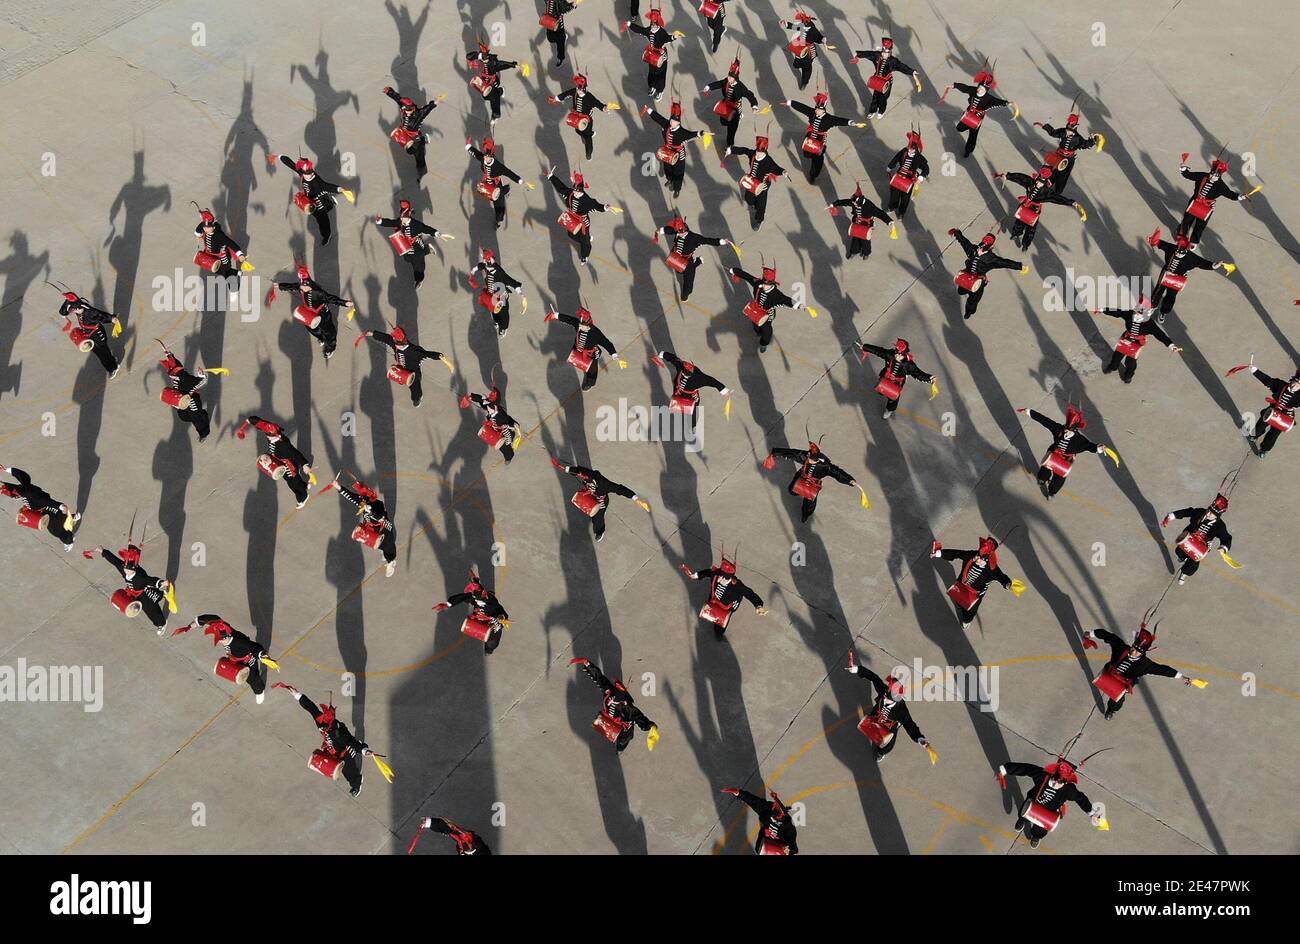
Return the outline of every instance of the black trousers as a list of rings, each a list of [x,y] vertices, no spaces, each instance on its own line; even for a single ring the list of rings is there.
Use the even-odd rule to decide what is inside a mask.
[[[904,192],[890,186],[890,196],[887,206],[887,210],[895,213],[897,218],[901,220],[905,217],[911,201],[911,191]]]
[[[1179,226],[1179,230],[1185,233],[1193,243],[1199,242],[1208,224],[1208,218],[1203,220],[1193,215],[1189,212],[1185,212]]]
[[[958,296],[965,295],[969,296],[966,301],[964,312],[964,318],[968,319],[975,313],[982,298],[987,282],[983,282],[977,290],[972,292],[962,288],[958,288]]]
[[[1189,577],[1193,575],[1199,570],[1200,562],[1191,559],[1181,548],[1175,547],[1175,554],[1177,558],[1181,563],[1179,570],[1182,575]]]
[[[733,147],[736,135],[740,121],[739,105],[732,119],[728,121],[719,121],[725,133],[726,148]]]
[[[1030,246],[1037,232],[1037,224],[1027,224],[1017,218],[1013,226],[1011,235],[1013,243],[1018,243],[1022,249],[1028,249]]]
[[[546,30],[547,39],[552,45],[555,53],[557,66],[565,61],[567,38],[567,32],[565,29],[553,30]]]
[[[848,245],[847,256],[851,259],[855,254],[867,259],[870,255],[872,250],[871,239],[861,239],[854,237],[850,237]]]
[[[330,240],[332,233],[332,226],[328,210],[318,210],[311,214],[312,219],[316,222],[320,235],[322,245],[327,244]]]
[[[1065,478],[1044,467],[1040,467],[1037,473],[1037,480],[1040,487],[1048,498],[1056,495],[1064,485]]]
[[[721,11],[717,16],[708,20],[708,25],[712,36],[711,50],[714,54],[718,51],[723,34],[725,31],[725,16]]]
[[[162,603],[155,601],[146,593],[136,599],[142,604],[142,612],[156,628],[163,628],[167,621],[167,612]]]
[[[266,675],[267,671],[265,667],[259,661],[249,666],[249,672],[246,679],[246,683],[256,696],[265,692],[267,679]]]
[[[591,365],[584,373],[581,388],[584,391],[592,389],[598,380],[599,374],[599,359],[593,358]]]
[[[494,85],[490,93],[485,99],[488,104],[492,121],[498,120],[501,115],[501,104],[503,96],[503,89],[499,83]]]
[[[602,506],[591,519],[593,534],[598,537],[604,534],[606,529],[606,519],[607,507]]]
[[[588,125],[586,131],[577,131],[577,134],[582,141],[586,159],[591,160],[594,152],[594,121]]]
[[[1172,311],[1176,302],[1179,292],[1168,289],[1163,285],[1157,285],[1152,294],[1152,306],[1158,308],[1162,315],[1167,315]]]
[[[975,602],[969,611],[962,608],[954,603],[954,607],[962,625],[967,626],[973,621],[978,613],[984,597],[982,590],[978,596]]]
[[[686,160],[683,155],[674,163],[661,162],[662,171],[669,188],[674,197],[679,196],[684,182],[686,167]]]
[[[585,228],[576,234],[570,234],[570,239],[578,245],[580,259],[585,261],[591,255],[592,245],[590,235],[588,230]]]
[[[337,322],[335,314],[327,307],[321,314],[321,320],[315,328],[307,328],[310,334],[322,343],[323,353],[327,356],[333,354],[336,348],[337,336]]]
[[[648,68],[647,75],[647,83],[649,92],[653,95],[661,95],[665,89],[667,72],[667,64],[666,59],[664,64],[656,68]]]
[[[756,229],[764,221],[767,204],[768,190],[764,189],[762,193],[756,196],[748,191],[743,191],[745,200],[750,207],[753,214],[753,220]]]
[[[774,319],[770,319],[762,325],[751,324],[759,344],[761,348],[765,348],[771,345],[774,335]]]
[[[417,367],[413,369],[413,375],[409,387],[410,397],[412,404],[418,406],[421,402],[423,393],[422,384],[422,371]]]
[[[299,503],[307,500],[309,489],[308,479],[299,475],[287,472],[283,479]]]
[[[403,256],[411,268],[414,286],[418,288],[424,280],[426,272],[426,265],[425,258],[429,251],[415,246],[411,251]]]
[[[1267,419],[1267,413],[1275,409],[1270,405],[1257,422],[1253,431],[1257,446],[1261,455],[1265,454],[1271,450],[1276,443],[1282,431],[1268,424]]]
[[[1109,362],[1103,369],[1104,373],[1114,372],[1119,369],[1121,378],[1126,383],[1131,382],[1137,367],[1137,359],[1124,355],[1118,351],[1114,351]]]
[[[803,58],[791,58],[792,69],[798,80],[798,87],[800,90],[804,89],[810,80],[813,68],[814,56],[810,56]]]
[[[979,128],[970,128],[959,121],[955,126],[958,134],[966,133],[968,135],[962,157],[967,157],[971,155],[975,148],[979,132]]]
[[[427,173],[426,150],[426,141],[425,136],[421,133],[418,137],[413,140],[406,148],[407,153],[413,155],[416,165],[417,173],[417,177],[422,177]]]
[[[869,114],[882,114],[886,111],[890,94],[892,87],[891,81],[882,92],[872,92],[871,99],[867,112]]]
[[[694,258],[680,275],[681,291],[681,300],[684,301],[688,300],[693,290],[695,281],[696,273],[701,264],[701,260]]]
[[[395,533],[395,528],[389,527],[384,532],[379,548],[386,564],[396,560],[397,553]]]
[[[810,183],[815,183],[824,168],[825,156],[824,151],[820,154],[807,154],[809,161],[808,179]]]
[[[72,544],[74,539],[74,532],[64,527],[65,514],[56,507],[43,509],[41,513],[48,515],[46,527],[48,532],[63,544]]]
[[[811,518],[815,511],[817,504],[817,498],[804,498],[797,496],[802,498],[801,508],[801,520],[805,522]],[[787,487],[788,494],[797,495],[795,491],[795,486],[800,477],[797,473]]]
[[[105,333],[102,329],[97,332],[93,339],[92,352],[107,373],[111,373],[118,368],[119,362],[111,350],[107,340],[104,335]]]
[[[192,425],[200,439],[206,439],[210,432],[210,417],[208,411],[202,405],[197,394],[191,394],[195,404],[189,409],[175,411],[177,418],[182,422]]]

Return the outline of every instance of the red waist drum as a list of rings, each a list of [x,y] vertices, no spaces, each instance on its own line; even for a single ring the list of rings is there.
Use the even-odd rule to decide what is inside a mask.
[[[548,14],[543,14],[539,19],[539,25],[548,32],[552,32],[556,30],[559,25],[559,19],[555,16]]]
[[[699,393],[694,391],[684,393],[676,394],[672,396],[670,403],[670,409],[671,413],[688,414],[693,413],[699,402]]]
[[[1177,275],[1166,271],[1161,278],[1161,286],[1176,292],[1181,291],[1186,283],[1186,276],[1182,275]]]
[[[765,308],[755,300],[752,300],[745,305],[744,313],[747,318],[757,326],[761,326],[771,319],[771,311]]]
[[[1094,686],[1112,701],[1118,702],[1128,693],[1133,690],[1133,681],[1124,678],[1112,670],[1104,670],[1094,681]]]
[[[217,660],[214,667],[214,675],[236,685],[243,684],[249,675],[250,666],[227,656]]]
[[[495,202],[501,194],[501,187],[488,180],[480,180],[475,187],[476,192],[490,202]]]
[[[1148,336],[1144,335],[1140,335],[1135,337],[1125,335],[1120,338],[1115,347],[1115,351],[1126,357],[1136,358],[1140,353],[1147,340]]]
[[[1203,198],[1194,198],[1191,202],[1188,208],[1188,213],[1201,220],[1207,220],[1211,213],[1214,207],[1214,201]]]
[[[816,499],[822,487],[821,480],[809,475],[800,473],[795,480],[793,486],[793,490],[795,494],[805,499],[814,500]]]
[[[684,147],[665,144],[657,149],[656,154],[657,158],[662,162],[669,165],[675,165],[681,160],[684,155]]]
[[[1041,205],[1035,204],[1028,202],[1024,202],[1018,208],[1014,218],[1027,225],[1036,225],[1041,214]]]
[[[90,352],[94,345],[93,335],[94,331],[83,328],[78,325],[73,325],[69,331],[69,338],[78,348],[81,352]]]
[[[160,401],[165,404],[178,410],[189,410],[193,405],[193,400],[190,395],[182,393],[178,390],[173,388],[167,387],[160,390]]]
[[[567,210],[561,213],[558,219],[559,224],[572,235],[577,235],[585,229],[586,223],[582,217]]]
[[[872,225],[870,222],[855,222],[850,225],[848,233],[851,238],[862,240],[867,240],[871,239]]]
[[[887,374],[878,380],[875,391],[893,402],[898,400],[903,386],[902,381]]]
[[[713,108],[713,113],[719,116],[724,122],[729,121],[736,113],[739,107],[735,102],[725,99],[716,102]]]
[[[588,490],[584,489],[575,493],[570,502],[588,517],[593,517],[604,508],[604,504],[598,497]]]
[[[469,81],[469,85],[477,91],[484,97],[489,97],[496,82],[496,76],[484,74],[480,74],[475,76]]]
[[[580,372],[585,374],[590,368],[595,358],[595,349],[584,349],[576,347],[571,350],[566,361],[573,366]]]
[[[482,306],[493,314],[499,313],[505,305],[507,298],[505,293],[499,291],[495,292],[485,289],[478,294],[477,300]]]
[[[299,190],[294,193],[293,200],[294,204],[304,213],[311,213],[314,208],[314,203],[311,197],[305,191]]]
[[[603,712],[593,721],[593,728],[600,733],[610,742],[616,742],[622,734],[631,727],[631,722],[621,720]]]
[[[381,544],[384,534],[383,529],[367,523],[363,523],[354,528],[351,534],[351,539],[370,548],[376,548]]]
[[[1282,432],[1286,432],[1292,429],[1295,424],[1293,412],[1281,410],[1274,405],[1270,410],[1266,421],[1269,426]]]
[[[914,176],[900,172],[894,174],[890,180],[890,187],[905,193],[909,193],[915,182]]]
[[[419,130],[411,130],[401,127],[396,127],[390,134],[391,139],[403,148],[406,148],[421,136]]]
[[[1053,831],[1059,823],[1062,815],[1058,812],[1050,810],[1036,801],[1030,800],[1028,806],[1021,815],[1023,819],[1049,832]]]
[[[699,617],[724,629],[727,627],[730,617],[735,610],[715,599],[709,599],[703,606],[699,612]]]
[[[285,460],[267,454],[258,455],[256,462],[258,467],[263,473],[276,480],[282,479],[288,473],[289,465]]]
[[[196,254],[193,260],[193,264],[206,271],[213,273],[217,272],[222,266],[223,259],[220,255],[200,250]]]
[[[325,777],[332,780],[338,779],[343,761],[341,756],[332,754],[320,749],[313,751],[309,759],[308,767]]]
[[[785,844],[777,840],[764,836],[760,848],[758,855],[790,855],[790,848]]]
[[[590,116],[574,111],[568,113],[565,120],[569,126],[581,132],[586,130],[590,126],[591,120]]]
[[[389,380],[397,384],[408,387],[412,385],[415,377],[415,372],[398,364],[394,363],[388,369],[386,375]]]
[[[293,316],[294,320],[308,328],[313,329],[317,328],[322,319],[321,313],[324,309],[324,305],[313,307],[304,304],[296,307]]]
[[[411,252],[414,247],[416,242],[415,238],[411,237],[400,231],[397,231],[388,236],[388,240],[396,253],[400,256]]]
[[[1197,533],[1191,532],[1180,540],[1177,547],[1185,553],[1192,561],[1200,562],[1208,553],[1208,542]]]
[[[961,289],[971,292],[978,291],[983,285],[985,279],[981,276],[966,272],[959,272],[954,279],[956,285]]]
[[[1058,170],[1064,170],[1072,159],[1075,153],[1059,148],[1045,155],[1044,163]]]
[[[1047,453],[1042,463],[1042,467],[1063,478],[1068,475],[1075,459],[1071,456],[1052,450]]]
[[[895,735],[896,722],[883,722],[871,716],[867,716],[862,719],[857,729],[877,747],[884,747],[892,741]]]
[[[809,134],[805,136],[802,145],[802,150],[806,153],[813,155],[820,155],[824,152],[825,144],[825,138],[817,134]]]
[[[949,587],[947,592],[951,600],[963,610],[970,611],[979,600],[979,593],[971,586],[959,581]]]
[[[984,118],[984,112],[976,109],[967,109],[960,118],[960,123],[965,126],[971,129],[978,129],[981,125]]]
[[[796,58],[802,59],[810,57],[813,53],[813,44],[799,40],[794,40],[787,45],[788,51]]]
[[[486,443],[490,448],[499,448],[503,443],[508,442],[508,438],[506,429],[489,421],[485,421],[478,432],[478,437]]]
[[[721,8],[721,3],[716,0],[702,0],[699,9],[700,14],[709,19],[713,19],[718,13]]]
[[[674,251],[669,254],[665,260],[667,266],[674,271],[678,273],[683,273],[691,263],[691,257],[682,254]]]
[[[45,528],[48,522],[48,515],[43,514],[27,506],[24,506],[18,510],[16,517],[16,523],[20,526],[36,530],[41,530]]]
[[[472,615],[463,621],[461,629],[462,633],[481,642],[485,642],[495,627],[494,621],[486,617],[476,615]]]
[[[892,81],[893,74],[883,75],[874,74],[868,78],[867,83],[869,89],[874,92],[882,92],[886,90]]]
[[[762,194],[767,188],[770,182],[765,178],[759,178],[746,174],[740,180],[740,185],[742,189],[756,196]]]
[[[141,602],[133,596],[131,592],[124,587],[115,591],[111,596],[110,601],[112,605],[127,617],[134,618],[138,616],[142,608]]]
[[[650,44],[645,47],[642,57],[643,61],[653,68],[658,68],[666,61],[666,51],[662,48]]]

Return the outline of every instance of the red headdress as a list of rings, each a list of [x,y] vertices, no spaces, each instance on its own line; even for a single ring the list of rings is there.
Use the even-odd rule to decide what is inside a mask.
[[[303,174],[314,173],[314,164],[310,159],[304,158],[299,158],[295,164],[295,169],[298,173]]]

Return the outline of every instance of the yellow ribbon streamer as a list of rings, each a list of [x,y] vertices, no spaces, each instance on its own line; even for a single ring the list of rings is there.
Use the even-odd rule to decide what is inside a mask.
[[[230,373],[230,369],[223,367],[214,367],[212,368],[204,368],[205,372],[211,374],[218,376],[228,376]]]
[[[1104,452],[1115,464],[1116,468],[1120,468],[1120,459],[1115,451],[1108,447],[1103,447]]]
[[[660,739],[660,733],[657,725],[653,725],[647,735],[646,741],[648,750],[653,751],[657,745]]]
[[[860,493],[860,504],[863,509],[870,509],[871,505],[868,497],[864,490],[858,485]]]
[[[1219,551],[1221,557],[1226,564],[1233,569],[1242,569],[1243,566],[1234,560],[1225,549],[1220,548]]]
[[[651,507],[649,503],[639,498],[636,503],[645,511],[648,513],[651,511]]]
[[[1100,831],[1110,831],[1110,826],[1108,821],[1105,817],[1101,817],[1097,824],[1097,829]]]
[[[807,310],[811,318],[815,318],[819,317],[819,313],[817,309],[811,306],[807,306]]]
[[[1085,208],[1081,205],[1077,205],[1076,208],[1079,214],[1081,222],[1086,222],[1088,218],[1088,215]]]
[[[115,322],[112,331],[112,337],[119,337],[122,333],[123,329],[121,324],[119,320],[119,322]]]
[[[743,253],[739,245],[732,242],[731,247],[735,253],[738,259],[743,257]]]
[[[374,761],[379,772],[390,785],[394,778],[394,773],[392,768],[380,757],[376,754],[370,754]]]
[[[528,301],[527,296],[521,296],[521,314],[526,314],[528,307]]]
[[[1237,267],[1234,263],[1228,262],[1223,263],[1223,268],[1226,274],[1231,274],[1236,271]]]
[[[939,394],[940,390],[939,385],[937,381],[933,381],[930,386],[931,394],[929,399],[932,400],[936,398]]]
[[[732,403],[731,398],[727,397],[725,402],[724,411],[724,418],[729,421],[731,413]]]
[[[317,478],[314,472],[308,472],[308,478],[309,486],[314,487],[317,483]]]
[[[243,260],[241,263],[241,270],[247,272],[254,271],[255,267],[251,262],[247,260]]]
[[[606,109],[614,111],[622,110],[622,107],[620,103],[613,101],[606,103]]]
[[[931,746],[927,744],[926,749],[932,766],[937,765],[938,757],[939,756],[936,750]]]
[[[1099,154],[1104,149],[1106,142],[1106,136],[1102,133],[1097,133],[1097,142],[1096,149]]]
[[[355,193],[349,189],[342,189],[342,194],[350,204],[355,204]]]
[[[702,136],[702,146],[704,150],[708,150],[712,148],[713,137],[712,133],[705,131]]]
[[[1018,598],[1026,591],[1027,585],[1018,579],[1013,579],[1010,585],[1010,589],[1014,596]]]
[[[178,608],[174,583],[169,582],[165,597],[168,604],[169,613],[174,614],[178,613]]]
[[[526,78],[531,76],[531,65],[528,63],[524,63],[521,67],[521,74]]]
[[[626,369],[628,365],[627,360],[620,358],[617,362],[620,369]]]
[[[1206,688],[1209,684],[1208,680],[1194,678],[1190,680],[1190,684],[1200,689]]]
[[[263,656],[260,661],[265,665],[270,668],[278,671],[280,668],[280,664],[275,660],[267,656]]]
[[[891,221],[889,237],[891,240],[895,240],[899,239],[896,224]]]
[[[759,110],[758,114],[762,115],[771,113],[772,109],[772,105],[769,103]]]

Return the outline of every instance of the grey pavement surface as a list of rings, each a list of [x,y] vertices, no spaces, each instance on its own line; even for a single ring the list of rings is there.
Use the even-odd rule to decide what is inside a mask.
[[[1252,354],[1270,374],[1290,374],[1296,353],[1297,30],[1290,3],[1268,0],[1231,15],[1210,1],[808,4],[837,48],[820,59],[834,112],[860,116],[867,87],[848,55],[888,34],[924,78],[920,95],[897,81],[886,118],[833,133],[828,170],[814,187],[798,174],[801,122],[780,106],[771,116],[774,155],[793,175],[775,186],[766,225],[751,233],[734,170],[693,144],[680,206],[698,230],[743,239],[744,266],[775,257],[786,290],[799,282],[821,317],[782,312],[774,346],[760,357],[723,266],[735,256],[706,249],[695,295],[683,305],[648,233],[669,215],[667,191],[641,168],[658,137],[636,111],[645,97],[639,39],[620,37],[610,2],[590,0],[568,17],[572,50],[598,95],[624,106],[597,119],[596,159],[582,164],[595,196],[627,210],[594,217],[594,260],[584,270],[553,222],[560,208],[550,188],[513,190],[506,227],[495,234],[462,141],[486,133],[485,108],[467,90],[463,54],[479,32],[532,69],[505,75],[505,115],[494,131],[505,161],[532,181],[543,164],[575,169],[581,146],[543,96],[568,85],[570,67],[554,69],[531,3],[229,2],[7,3],[0,20],[0,457],[85,513],[76,548],[121,546],[133,514],[149,528],[144,566],[176,580],[182,619],[216,611],[271,649],[286,679],[318,699],[334,691],[342,718],[396,768],[391,786],[370,765],[358,800],[305,767],[318,738],[308,718],[279,690],[262,703],[213,677],[214,649],[199,633],[164,639],[109,607],[118,575],[37,533],[10,527],[0,549],[7,586],[0,664],[103,666],[104,705],[1,702],[0,848],[8,852],[401,853],[420,815],[444,815],[480,832],[498,853],[745,853],[756,819],[720,787],[773,788],[800,808],[803,853],[1004,853],[1011,844],[1012,802],[993,779],[1005,759],[1047,763],[1090,714],[1101,653],[1080,647],[1084,629],[1131,633],[1171,579],[1167,509],[1208,501],[1225,473],[1242,468],[1228,516],[1239,572],[1214,559],[1162,604],[1158,659],[1209,681],[1204,690],[1149,678],[1114,720],[1089,720],[1076,756],[1109,746],[1086,767],[1085,792],[1106,804],[1111,831],[1094,831],[1076,809],[1036,853],[1296,853],[1297,593],[1294,435],[1262,462],[1249,455],[1238,426],[1265,401],[1257,382],[1223,373]],[[193,200],[213,209],[267,279],[306,257],[319,281],[356,297],[360,327],[399,318],[423,345],[449,353],[457,373],[429,366],[421,408],[387,380],[380,348],[354,349],[348,325],[328,367],[281,300],[252,321],[165,304],[154,281],[192,273]],[[1084,311],[1049,311],[1045,279],[1153,275],[1150,231],[1175,227],[1187,194],[1178,156],[1199,168],[1225,146],[1234,187],[1265,186],[1248,207],[1220,202],[1201,250],[1240,269],[1195,274],[1168,326],[1184,353],[1150,347],[1131,386],[1101,372],[1117,327]],[[1106,133],[1105,151],[1081,155],[1072,184],[1090,219],[1049,207],[1024,275],[997,274],[976,317],[963,322],[951,278],[963,259],[947,229],[980,235],[1011,206],[990,172],[1029,169],[1050,142],[1030,122],[1062,122],[1077,92],[1085,128]],[[694,3],[665,3],[688,128],[713,124],[699,85],[724,74],[736,47],[763,103],[799,96],[783,48],[785,6],[751,0],[733,6],[721,52],[710,56]],[[327,477],[345,467],[382,488],[399,532],[398,573],[386,579],[378,555],[349,540],[352,506],[318,494],[301,510],[253,467],[258,447],[232,430],[251,411],[279,420]],[[871,694],[842,668],[849,647],[878,671],[913,663],[996,669],[995,712],[966,701],[915,698],[911,708],[940,760],[905,741],[878,767],[854,727]],[[706,394],[702,445],[602,440],[601,407],[664,405],[670,381],[647,357],[670,347],[735,388],[731,418]],[[933,171],[895,241],[879,228],[871,260],[843,260],[844,222],[822,208],[855,185],[884,200],[886,160],[918,125]],[[1019,599],[994,587],[970,630],[959,627],[944,593],[953,568],[927,558],[932,539],[957,548],[1014,526],[1002,566],[1030,587]],[[1013,412],[1028,405],[1059,415],[1072,397],[1123,466],[1086,456],[1049,506],[1031,478],[1047,434]],[[599,693],[567,663],[578,654],[627,679],[663,737],[653,754],[638,737],[621,759],[591,730]],[[760,461],[771,446],[803,444],[806,427],[871,496],[828,484],[811,524]],[[50,277],[123,316],[124,369],[113,382],[63,338]],[[190,362],[232,371],[213,385],[214,435],[201,446],[160,402],[156,336]],[[267,150],[313,156],[324,176],[355,188],[358,203],[338,207],[339,239],[321,248],[290,201],[293,175],[266,165]],[[514,617],[504,643],[490,659],[432,607],[476,565]],[[740,611],[722,642],[695,617],[705,590],[676,569],[715,562],[724,543],[772,612]],[[942,386],[933,402],[916,383],[890,423],[851,344],[901,336]],[[990,60],[1021,118],[989,117],[972,160],[954,161],[956,105],[938,94]],[[541,321],[548,303],[570,312],[584,298],[629,363],[580,394],[564,331]],[[392,214],[399,193],[456,241],[440,244],[418,298],[369,215]],[[617,499],[601,545],[567,501],[575,485],[547,463],[547,450],[593,465],[647,497],[652,514]],[[480,246],[496,247],[530,299],[500,343],[465,281]],[[488,386],[494,371],[527,437],[511,466],[486,450],[456,396]],[[391,146],[389,84],[414,97],[449,96],[429,119],[431,172],[417,188],[411,162]],[[420,852],[449,853],[452,844],[426,837]],[[744,117],[740,144],[769,121]]]

